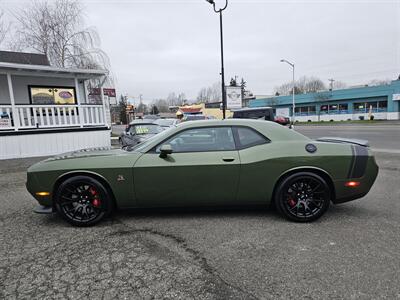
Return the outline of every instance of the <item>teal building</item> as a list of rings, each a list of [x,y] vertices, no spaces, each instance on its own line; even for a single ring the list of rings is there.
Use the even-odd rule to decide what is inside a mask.
[[[396,80],[384,85],[372,86],[360,86],[337,90],[322,91],[314,93],[300,94],[295,95],[295,120],[303,122],[352,120],[369,119],[372,115],[374,119],[395,120],[400,120],[400,80]],[[256,107],[271,106],[275,109],[275,114],[290,117],[292,116],[292,95],[288,96],[279,96],[257,99],[249,101],[249,107]]]

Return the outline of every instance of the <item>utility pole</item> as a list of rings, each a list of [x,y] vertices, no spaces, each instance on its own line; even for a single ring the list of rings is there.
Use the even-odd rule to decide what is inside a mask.
[[[289,61],[285,59],[281,59],[280,63],[281,62],[286,63],[292,67],[292,118],[290,128],[294,129],[295,117],[295,64],[290,62]]]
[[[222,12],[227,8],[228,4],[228,0],[225,0],[225,6],[219,9],[216,9],[216,5],[214,1],[215,0],[205,0],[208,2],[213,5],[213,10],[214,8],[215,13],[218,13],[220,17],[220,34],[221,54],[221,71],[220,75],[221,75],[222,98],[223,118],[224,120],[226,117],[226,111],[227,107],[226,94],[225,81],[224,60],[224,54],[223,33],[223,16]]]
[[[330,82],[330,91],[334,90],[333,89],[333,82],[336,80],[332,79],[328,79]]]

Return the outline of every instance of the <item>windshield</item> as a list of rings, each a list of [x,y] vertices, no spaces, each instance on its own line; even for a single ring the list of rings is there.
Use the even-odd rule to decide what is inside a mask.
[[[159,119],[154,122],[154,123],[159,125],[162,126],[172,126],[174,124],[175,120],[176,119]]]
[[[145,141],[141,142],[141,143],[134,146],[128,146],[123,148],[123,150],[130,151],[128,152],[133,151],[140,152],[145,148],[157,137],[165,137],[169,135],[170,130],[175,127],[171,127],[173,128],[169,128],[151,137]]]
[[[134,135],[138,135],[155,134],[159,133],[164,130],[159,126],[154,124],[140,124],[138,125],[133,125],[129,128],[129,132]]]

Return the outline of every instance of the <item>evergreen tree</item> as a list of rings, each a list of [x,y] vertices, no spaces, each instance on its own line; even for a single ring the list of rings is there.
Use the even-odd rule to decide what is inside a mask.
[[[119,108],[119,112],[120,120],[122,124],[127,124],[127,97],[122,95],[121,96],[118,107]]]

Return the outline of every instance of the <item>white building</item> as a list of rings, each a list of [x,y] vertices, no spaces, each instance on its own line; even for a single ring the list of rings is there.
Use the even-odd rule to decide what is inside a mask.
[[[97,101],[89,100],[86,85],[88,80],[96,78],[101,79],[105,78],[107,72],[103,70],[71,69],[51,67],[45,55],[0,51],[0,159],[53,155],[65,152],[86,148],[110,146],[109,104],[104,99],[102,88]]]

